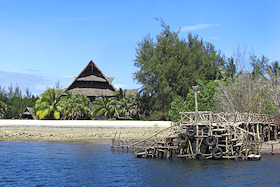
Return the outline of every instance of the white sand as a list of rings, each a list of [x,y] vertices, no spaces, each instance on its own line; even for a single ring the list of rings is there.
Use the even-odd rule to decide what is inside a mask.
[[[0,120],[0,127],[53,127],[79,127],[83,128],[87,127],[106,128],[114,128],[141,127],[168,127],[170,126],[172,122],[170,121],[135,121],[131,120],[127,121],[115,120],[66,120]]]
[[[160,121],[128,121],[88,120],[0,120],[0,141],[40,142],[85,142],[106,143],[110,143],[110,140],[115,137],[116,132],[121,133],[121,139],[142,138],[148,137],[159,131],[170,126],[172,122]]]

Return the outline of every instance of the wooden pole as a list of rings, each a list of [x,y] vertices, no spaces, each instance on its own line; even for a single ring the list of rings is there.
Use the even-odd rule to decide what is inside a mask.
[[[270,125],[268,125],[268,141],[270,141]]]
[[[195,91],[195,112],[198,113],[198,109],[197,96],[197,91]]]

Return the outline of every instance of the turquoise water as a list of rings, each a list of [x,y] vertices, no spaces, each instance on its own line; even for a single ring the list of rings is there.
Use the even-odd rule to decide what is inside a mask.
[[[237,162],[229,160],[216,160],[200,161],[175,159],[171,160],[134,158],[132,153],[110,152],[110,145],[106,145],[71,143],[40,143],[18,142],[0,142],[0,186],[229,186],[243,185],[250,186],[280,186],[280,156],[276,155],[272,156],[268,155],[262,157],[261,161],[257,161]]]

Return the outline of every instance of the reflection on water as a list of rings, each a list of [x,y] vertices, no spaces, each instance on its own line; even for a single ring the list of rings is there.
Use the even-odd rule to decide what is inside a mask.
[[[0,186],[34,186],[38,185],[45,186],[86,186],[101,185],[108,186],[115,185],[120,186],[124,185],[129,186],[157,186],[161,185],[166,186],[184,186],[188,185],[195,186],[212,186],[237,185],[280,186],[280,155],[268,156],[263,156],[261,161],[257,161],[237,162],[229,160],[210,160],[200,161],[175,159],[171,160],[159,159],[144,159],[134,158],[132,153],[113,152],[109,151],[110,145],[83,144],[65,143],[38,143],[16,142],[0,142]]]

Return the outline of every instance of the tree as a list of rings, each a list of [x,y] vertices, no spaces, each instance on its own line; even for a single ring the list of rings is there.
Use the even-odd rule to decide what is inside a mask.
[[[92,110],[93,115],[95,115],[99,116],[103,115],[108,118],[110,119],[114,116],[115,112],[115,106],[117,102],[115,99],[106,97],[101,97],[103,98],[96,98],[93,102],[94,105],[91,110]]]
[[[139,109],[139,117],[143,120],[152,120],[153,117],[154,117],[153,114],[154,111],[153,110],[155,103],[155,98],[154,98],[150,96],[145,92],[140,92],[137,97],[137,102]],[[160,118],[157,120],[165,120],[161,118]],[[158,117],[162,117],[160,116],[155,116]],[[152,118],[150,118],[151,116]]]
[[[264,56],[263,55],[261,59],[258,58],[254,55],[250,57],[251,59],[251,64],[253,68],[253,73],[252,71],[253,78],[257,77],[261,76],[259,77],[264,77],[264,76],[266,72],[267,66],[269,59]]]
[[[279,62],[275,61],[270,65],[267,66],[267,72],[269,76],[269,82],[271,86],[273,93],[273,97],[272,97],[280,112],[280,89],[279,85],[280,77],[280,67]]]
[[[23,100],[22,93],[17,85],[15,88],[11,85],[8,88],[8,95],[7,93],[8,98],[7,105],[11,107],[8,108],[7,117],[8,118],[15,118],[15,119],[19,118],[23,111],[25,107],[23,104]]]
[[[216,108],[218,111],[225,112],[239,112],[275,114],[279,112],[280,103],[280,97],[278,85],[279,68],[279,64],[276,62],[269,66],[269,59],[263,56],[259,58],[253,54],[246,63],[250,63],[253,68],[252,72],[248,72],[237,74],[239,76],[235,76],[234,81],[231,79],[223,82],[219,82],[218,90],[215,94]],[[235,70],[235,62],[232,58],[226,66],[234,67],[230,70]],[[229,76],[233,78],[234,72]]]
[[[235,59],[232,57],[231,57],[227,60],[227,64],[226,62],[225,66],[220,66],[225,69],[224,75],[223,76],[225,80],[228,79],[232,82],[234,82],[237,78],[243,74],[243,70],[244,66],[238,73],[237,71],[236,62],[235,64]]]
[[[187,110],[187,106],[186,108],[187,103],[186,102],[181,96],[177,96],[172,102],[171,104],[171,108],[169,112],[169,116],[170,118],[173,122],[177,122],[180,121],[180,114],[178,113],[182,112],[186,112]]]
[[[197,84],[199,87],[200,93],[198,93],[198,110],[201,111],[215,111],[215,106],[216,108],[214,97],[214,95],[217,90],[216,85],[217,87],[217,82],[213,81],[209,81],[207,84],[203,84],[203,82],[199,80],[198,79]],[[171,104],[171,108],[169,112],[169,116],[172,121],[178,121],[180,120],[180,116],[179,112],[191,112],[195,111],[195,97],[193,89],[190,89],[187,95],[185,101],[181,96],[177,96]]]
[[[212,44],[199,39],[197,35],[188,34],[187,40],[178,38],[178,33],[172,32],[169,26],[162,22],[160,23],[164,30],[157,36],[155,42],[149,34],[142,40],[144,41],[138,43],[138,47],[136,51],[136,59],[134,60],[134,64],[139,70],[134,73],[134,78],[137,82],[142,84],[142,92],[153,98],[154,102],[153,110],[162,111],[166,117],[171,103],[177,95],[185,98],[188,91],[196,82],[199,78],[203,83],[218,78],[219,72],[219,66],[223,65],[224,61],[219,52],[215,50]]]
[[[198,87],[199,85],[199,91],[197,99],[198,99],[198,110],[201,111],[215,111],[215,107],[214,94],[215,94],[217,90],[216,85],[217,87],[217,82],[215,81],[209,81],[209,82],[205,84],[200,80],[198,80],[197,83]],[[187,105],[186,107],[187,111],[195,111],[195,99],[194,90],[192,89],[190,89],[188,94],[187,95],[186,99]]]
[[[131,95],[129,92],[127,95],[127,90],[123,90],[120,88],[121,89],[113,94],[116,95],[116,101],[115,108],[118,115],[118,117],[122,117],[126,119],[139,119],[140,114],[139,101],[139,95]]]
[[[241,76],[234,82],[226,81],[228,82],[219,82],[218,91],[215,93],[216,109],[221,112],[231,112],[229,113],[235,112],[248,113],[271,114],[276,114],[278,110],[273,100],[273,93],[270,85],[268,79],[264,77],[259,77],[248,73]]]
[[[39,119],[60,119],[61,115],[61,113],[63,110],[63,97],[61,97],[61,90],[55,91],[55,89],[48,89],[48,90],[44,92],[36,102],[35,108],[37,112],[37,117],[38,115]]]
[[[275,81],[277,81],[276,83],[280,82],[279,81],[280,80],[276,79],[280,77],[280,66],[278,61],[273,62],[270,66],[269,64],[267,67],[267,71],[270,76],[270,79],[275,79]]]
[[[26,87],[26,92],[24,96],[17,85],[15,88],[11,85],[8,87],[8,91],[7,91],[3,88],[0,87],[0,101],[4,102],[6,106],[4,119],[5,118],[10,119],[18,119],[21,115],[23,111],[26,107],[34,107],[35,105],[35,103],[38,98],[31,94],[31,92]]]
[[[7,114],[8,107],[6,103],[8,99],[7,100],[7,95],[5,89],[0,86],[0,119],[6,118],[6,112]]]
[[[72,94],[68,94],[68,97],[67,95],[65,100],[64,98],[63,105],[63,114],[64,118],[69,119],[77,119],[86,118],[90,118],[90,110],[89,108],[90,102],[89,98],[85,95],[81,94],[77,94],[73,95]]]
[[[8,105],[7,107],[6,103],[4,103],[4,102],[0,100],[0,119],[6,118],[5,117],[8,109]]]
[[[132,119],[139,119],[140,117],[140,105],[139,107],[140,100],[140,96],[138,95],[129,95],[128,100],[128,108],[127,106],[128,116],[132,117],[130,118]]]

